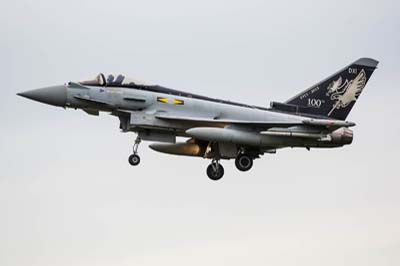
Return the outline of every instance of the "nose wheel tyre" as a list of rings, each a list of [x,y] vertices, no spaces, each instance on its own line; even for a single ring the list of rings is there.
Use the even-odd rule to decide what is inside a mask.
[[[129,163],[133,166],[137,166],[140,162],[140,157],[138,155],[134,154],[130,155],[128,159]]]
[[[235,161],[235,164],[238,170],[243,171],[247,171],[251,169],[253,165],[253,160],[250,156],[243,154],[242,154],[238,156]]]
[[[137,166],[140,162],[140,158],[137,154],[138,148],[141,141],[140,137],[138,136],[135,141],[135,142],[133,146],[133,154],[130,155],[128,159],[128,162],[133,166]]]
[[[217,162],[212,162],[207,168],[207,176],[212,180],[216,181],[222,178],[224,174],[224,169],[222,165],[221,165]]]

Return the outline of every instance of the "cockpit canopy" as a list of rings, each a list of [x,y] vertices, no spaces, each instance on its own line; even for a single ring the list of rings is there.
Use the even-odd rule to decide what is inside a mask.
[[[109,74],[106,77],[104,74],[100,73],[93,79],[88,80],[79,82],[80,84],[90,86],[108,86],[129,87],[136,87],[151,86],[149,85],[144,82],[129,78],[124,75],[118,74],[119,75]]]

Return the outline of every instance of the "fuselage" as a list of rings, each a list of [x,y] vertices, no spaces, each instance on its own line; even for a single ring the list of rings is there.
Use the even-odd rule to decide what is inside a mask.
[[[77,86],[73,82],[67,86],[67,99],[66,106],[71,108],[90,109],[111,112],[115,110],[123,110],[137,112],[144,116],[142,121],[136,121],[136,125],[151,126],[168,129],[170,126],[160,121],[157,122],[156,114],[168,114],[179,117],[190,117],[194,120],[199,119],[229,120],[271,122],[278,121],[301,121],[305,117],[281,113],[260,107],[220,100],[203,97],[206,99],[200,99],[191,97],[143,90],[139,89],[119,87],[111,87]],[[182,125],[175,128],[177,130],[184,130],[192,127],[194,125]]]
[[[194,97],[187,93],[181,92],[165,93],[152,90],[130,88],[114,86],[110,87],[104,86],[86,86],[74,83],[66,84],[67,98],[66,106],[72,108],[78,108],[88,111],[107,111],[119,117],[121,122],[121,129],[126,132],[130,131],[139,132],[156,132],[160,134],[188,137],[194,137],[187,134],[187,130],[196,127],[236,128],[248,133],[245,140],[239,143],[250,146],[260,146],[266,149],[288,147],[335,147],[347,144],[336,141],[324,141],[314,138],[297,137],[290,133],[295,132],[323,136],[329,133],[307,126],[296,126],[278,130],[287,132],[287,135],[264,135],[259,133],[262,129],[255,125],[239,126],[233,126],[225,121],[248,121],[264,123],[269,123],[287,121],[296,121],[300,122],[309,117],[284,113],[265,108],[210,98],[198,95]],[[160,117],[166,117],[191,118],[187,120],[177,119],[160,119]],[[215,138],[222,135],[216,132],[209,138]],[[157,140],[150,137],[149,140]],[[124,113],[130,114],[125,117]]]

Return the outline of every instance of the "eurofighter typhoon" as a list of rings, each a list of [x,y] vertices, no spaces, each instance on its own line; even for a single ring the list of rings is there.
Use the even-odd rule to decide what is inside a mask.
[[[18,95],[35,101],[65,108],[81,109],[88,114],[97,116],[103,111],[119,118],[121,132],[137,132],[137,137],[133,146],[133,151],[128,160],[133,167],[140,163],[138,148],[141,140],[157,142],[150,145],[150,148],[156,151],[169,154],[200,157],[212,160],[206,171],[209,179],[218,180],[224,176],[224,169],[220,162],[221,159],[234,159],[238,170],[247,171],[252,168],[254,160],[265,154],[275,153],[279,149],[289,147],[310,148],[334,148],[352,144],[353,132],[350,128],[356,124],[345,120],[378,64],[376,60],[368,58],[361,58],[338,72],[282,103],[272,101],[269,108],[217,99],[155,85],[145,84],[129,78],[124,75],[108,75],[100,74],[92,80],[77,82],[69,82],[65,84],[32,90],[20,93]],[[176,136],[188,138],[183,142],[176,142]]]

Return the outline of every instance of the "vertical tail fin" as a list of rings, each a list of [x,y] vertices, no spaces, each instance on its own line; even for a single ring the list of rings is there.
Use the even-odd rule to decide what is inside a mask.
[[[368,58],[361,58],[338,72],[292,98],[285,102],[287,104],[306,108],[300,108],[304,112],[310,114],[330,117],[336,119],[345,120],[358,98],[372,74],[378,65],[378,61]]]

